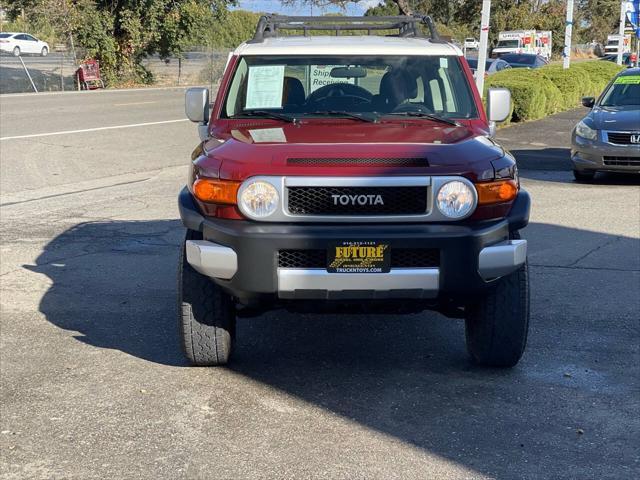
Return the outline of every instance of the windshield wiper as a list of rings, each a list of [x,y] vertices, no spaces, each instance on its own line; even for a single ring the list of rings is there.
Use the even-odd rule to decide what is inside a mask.
[[[346,111],[336,110],[324,110],[320,111],[305,112],[305,115],[320,115],[339,116],[351,118],[359,120],[365,122],[375,123],[378,117],[376,116],[372,117]]]
[[[436,115],[423,112],[413,111],[409,111],[405,112],[396,112],[386,113],[385,116],[389,115],[398,116],[402,116],[422,118],[426,118],[443,123],[454,126],[461,126],[461,124],[453,120],[447,119]]]
[[[275,119],[280,120],[287,122],[292,123],[296,122],[296,118],[285,114],[282,114],[265,110],[251,110],[249,111],[245,111],[235,115],[234,115],[229,118],[236,119],[246,117],[259,117]]]

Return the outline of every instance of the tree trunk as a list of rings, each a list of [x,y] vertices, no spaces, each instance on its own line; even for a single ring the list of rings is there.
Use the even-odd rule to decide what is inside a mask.
[[[406,15],[411,15],[414,13],[413,12],[410,5],[408,0],[394,0],[394,1],[398,6],[401,14]]]

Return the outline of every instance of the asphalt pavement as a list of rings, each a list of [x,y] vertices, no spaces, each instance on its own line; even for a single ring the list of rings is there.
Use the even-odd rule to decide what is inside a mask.
[[[181,478],[252,479],[256,478],[471,479],[631,479],[640,477],[640,346],[640,181],[634,177],[604,175],[592,186],[574,183],[568,164],[569,131],[584,112],[580,109],[536,122],[500,129],[497,138],[518,156],[523,185],[533,196],[531,225],[521,233],[529,240],[532,312],[529,345],[519,366],[509,371],[472,367],[465,354],[463,323],[437,314],[349,316],[296,315],[279,311],[239,322],[235,361],[227,368],[187,368],[177,339],[176,268],[182,233],[175,199],[185,180],[190,153],[198,141],[195,126],[183,120],[182,89],[27,96],[0,96],[0,318],[0,477],[8,479],[45,478]]]

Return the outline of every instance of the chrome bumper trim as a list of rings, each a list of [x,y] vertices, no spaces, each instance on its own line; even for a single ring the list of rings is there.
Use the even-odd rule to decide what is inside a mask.
[[[237,257],[236,253],[233,249],[216,244],[216,243],[204,240],[186,240],[186,252],[187,262],[197,271],[202,274],[213,278],[230,279],[234,276],[238,268]]]
[[[421,291],[420,298],[436,298],[439,288],[439,268],[429,268],[393,269],[388,273],[346,273],[330,273],[323,269],[305,269],[279,268],[277,272],[279,296],[284,297],[289,297],[297,291],[354,292],[386,292],[392,295],[394,291],[416,290]]]
[[[527,255],[527,240],[510,240],[492,246],[483,248],[479,255],[479,274],[486,280],[503,276],[508,274],[516,270],[525,263]]]

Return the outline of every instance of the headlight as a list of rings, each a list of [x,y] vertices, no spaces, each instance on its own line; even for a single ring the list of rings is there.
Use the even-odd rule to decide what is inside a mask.
[[[597,131],[588,126],[584,121],[580,121],[576,126],[575,132],[577,136],[587,139],[592,140],[596,140],[597,136]]]
[[[471,188],[464,182],[455,180],[445,183],[438,192],[436,202],[438,210],[447,217],[452,218],[461,218],[465,216],[471,211],[474,206],[475,200],[475,195]]]
[[[279,199],[279,195],[277,189],[270,183],[263,181],[255,181],[249,183],[243,187],[239,198],[239,202],[241,210],[251,217],[260,218],[266,217],[274,213],[278,207]]]

